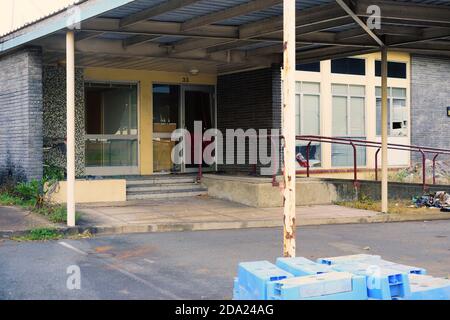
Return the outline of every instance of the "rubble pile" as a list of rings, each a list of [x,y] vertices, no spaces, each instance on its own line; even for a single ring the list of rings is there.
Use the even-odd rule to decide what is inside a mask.
[[[442,212],[450,212],[450,194],[444,191],[434,193],[430,194],[421,196],[417,196],[412,199],[413,204],[418,208],[425,207],[432,208],[441,209]]]
[[[413,183],[417,183],[421,182],[422,178],[422,164],[417,164],[413,166],[399,171],[398,171],[395,178],[400,182]],[[450,163],[445,161],[436,161],[436,179],[437,183],[442,184],[450,184]],[[426,175],[427,179],[431,179],[433,176],[433,160],[426,160]]]

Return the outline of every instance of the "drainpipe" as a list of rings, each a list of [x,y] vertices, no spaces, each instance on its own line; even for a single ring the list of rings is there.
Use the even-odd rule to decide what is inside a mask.
[[[284,246],[283,251],[284,257],[296,257],[296,182],[295,151],[295,77],[296,55],[296,2],[291,0],[284,0],[283,5],[284,12],[283,15],[283,35],[284,41],[283,46],[284,56],[283,77],[283,124],[282,129],[285,142],[284,145],[284,168],[283,172],[284,178]]]
[[[387,47],[383,46],[381,53],[382,57],[381,61],[382,77],[382,115],[381,119],[382,137],[382,187],[381,193],[382,203],[382,213],[388,213],[388,88],[387,84],[388,80],[388,52]]]
[[[66,65],[67,99],[67,223],[68,227],[74,227],[76,223],[75,220],[75,48],[74,31],[68,31],[66,35]]]

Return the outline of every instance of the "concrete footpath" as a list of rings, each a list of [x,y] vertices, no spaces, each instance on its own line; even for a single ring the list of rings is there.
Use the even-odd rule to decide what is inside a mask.
[[[141,201],[104,205],[90,205],[77,208],[83,215],[81,227],[95,227],[94,233],[112,233],[116,234],[125,233],[187,231],[257,228],[282,227],[283,223],[282,217],[283,213],[282,208],[254,208],[232,202],[204,197],[195,197],[191,198],[163,200]],[[297,207],[297,225],[305,226],[342,224],[375,223],[450,219],[450,214],[443,214],[439,212],[432,211],[428,214],[399,215],[383,214],[371,211],[348,208],[334,205],[316,205],[305,207]]]
[[[0,236],[5,237],[22,234],[27,230],[40,227],[52,227],[69,234],[81,233],[88,231],[93,234],[113,234],[192,231],[279,227],[283,225],[282,208],[254,208],[232,202],[202,196],[200,197],[116,203],[80,205],[76,209],[83,215],[78,227],[74,228],[67,228],[62,225],[51,224],[42,218],[13,208],[1,208],[0,215]],[[316,205],[305,207],[297,207],[297,226],[303,226],[396,222],[411,221],[426,221],[450,219],[450,215],[432,210],[428,214],[421,213],[405,215],[381,214],[376,212],[349,208],[333,205]]]
[[[39,228],[56,227],[58,226],[50,222],[43,217],[37,215],[20,208],[14,207],[4,207],[0,206],[0,234],[14,233],[34,229]]]

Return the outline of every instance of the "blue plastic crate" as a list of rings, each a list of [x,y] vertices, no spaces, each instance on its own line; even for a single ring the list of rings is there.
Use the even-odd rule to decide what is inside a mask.
[[[411,291],[411,295],[408,300],[450,300],[450,280],[446,279],[436,278],[429,276],[425,275],[421,275],[411,274],[409,276]]]
[[[375,260],[372,264],[395,270],[409,274],[424,275],[428,274],[427,273],[426,269],[418,267],[405,265],[392,262],[384,260],[380,260],[378,264]]]
[[[427,273],[425,269],[419,267],[409,266],[392,262],[391,261],[383,260],[380,256],[374,255],[361,254],[357,255],[343,256],[339,257],[325,258],[318,259],[318,263],[325,264],[325,265],[357,263],[364,263],[396,270],[403,272],[414,274],[420,274],[424,275]]]
[[[267,284],[271,282],[277,281],[293,277],[293,275],[279,268],[273,264],[267,261],[261,261],[257,262],[248,262],[239,264],[237,285],[235,285],[235,294],[238,294],[233,298],[236,300],[267,300]]]
[[[297,277],[302,276],[306,276],[310,275],[321,274],[333,271],[331,267],[326,265],[317,263],[310,260],[302,257],[296,258],[281,258],[277,259],[276,265],[280,268],[292,274]]]
[[[269,283],[267,288],[268,294],[268,300],[368,300],[366,282],[365,276],[356,276],[352,274],[344,272],[330,272],[316,275],[297,277]]]
[[[348,272],[356,275],[365,276],[366,278],[368,297],[371,298],[384,300],[401,299],[405,299],[410,297],[411,293],[409,281],[409,274],[407,273],[385,267],[362,263],[344,263],[340,264],[332,265],[332,268],[337,271]]]
[[[359,254],[357,255],[352,255],[336,257],[322,258],[318,259],[317,262],[321,264],[330,265],[345,263],[366,263],[380,261],[382,257],[375,255]]]

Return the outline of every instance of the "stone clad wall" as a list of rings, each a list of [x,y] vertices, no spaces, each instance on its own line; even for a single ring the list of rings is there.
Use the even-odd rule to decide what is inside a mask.
[[[45,149],[44,158],[44,163],[66,168],[66,152],[65,148],[66,130],[66,73],[64,67],[46,66],[43,72],[43,120],[44,124],[43,133]],[[84,93],[84,78],[82,69],[76,69],[76,146],[76,173],[78,177],[83,176],[85,171],[85,116]]]

